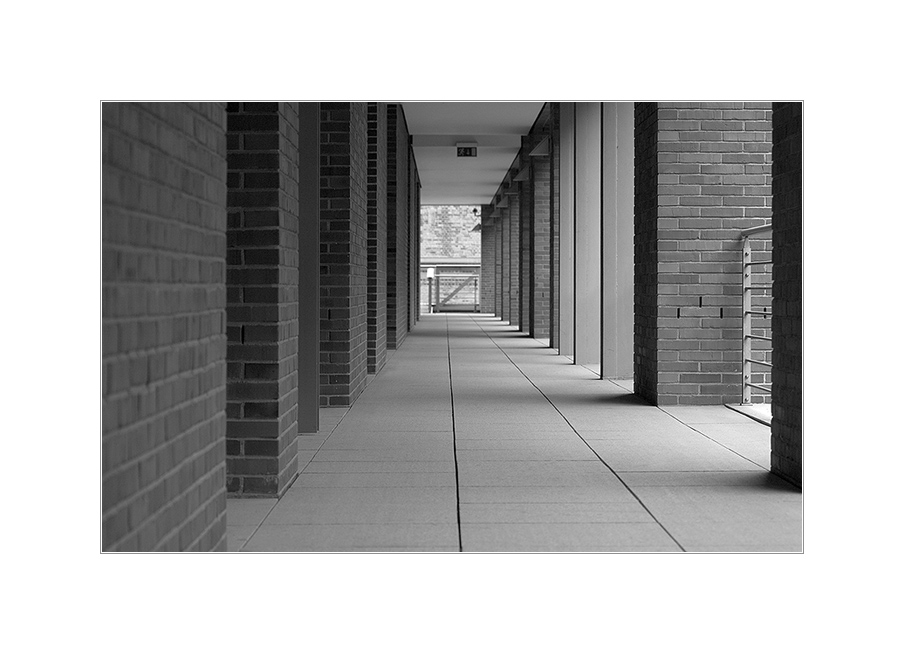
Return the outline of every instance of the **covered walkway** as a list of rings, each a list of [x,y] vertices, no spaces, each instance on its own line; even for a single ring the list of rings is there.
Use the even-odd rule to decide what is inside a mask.
[[[770,428],[723,406],[655,407],[631,394],[631,381],[608,381],[491,315],[438,314],[425,316],[350,408],[320,409],[321,432],[299,436],[299,476],[281,498],[230,497],[227,502],[227,544],[231,551],[506,551],[699,551],[800,551],[802,547],[801,491],[770,473]]]

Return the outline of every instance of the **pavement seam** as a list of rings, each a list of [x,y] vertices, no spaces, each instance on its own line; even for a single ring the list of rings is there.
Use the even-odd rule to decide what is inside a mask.
[[[446,330],[447,351],[449,370],[449,383],[451,410],[451,414],[453,441],[453,454],[455,471],[456,493],[456,508],[457,520],[458,542],[459,552],[463,552],[461,525],[461,511],[460,490],[459,469],[457,455],[457,447],[455,427],[455,415],[454,392],[452,373],[451,342],[449,331],[449,321],[448,316],[445,316]]]
[[[511,358],[508,354],[478,322],[471,317],[474,323],[506,357],[509,361],[525,378],[553,407],[574,432],[604,465],[647,512],[654,521],[682,552],[687,551],[675,537],[665,527],[634,491],[604,459],[589,444],[556,405],[524,372]]]

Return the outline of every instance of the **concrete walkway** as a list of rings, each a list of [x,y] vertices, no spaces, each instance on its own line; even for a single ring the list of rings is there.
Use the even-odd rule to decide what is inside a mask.
[[[228,548],[233,551],[463,551],[467,552],[588,551],[742,551],[796,552],[802,549],[802,496],[800,491],[769,473],[770,428],[723,406],[656,408],[634,397],[621,382],[601,381],[590,369],[577,365],[497,319],[486,315],[426,315],[350,409],[321,409],[321,432],[299,437],[301,475],[281,499],[228,499]]]

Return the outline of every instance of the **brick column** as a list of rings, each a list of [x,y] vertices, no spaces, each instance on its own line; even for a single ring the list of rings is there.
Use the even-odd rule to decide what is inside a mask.
[[[634,115],[635,132],[634,145],[635,150],[634,163],[634,393],[656,404],[658,400],[658,290],[657,286],[659,250],[658,227],[658,128],[659,113],[656,103],[636,103]]]
[[[549,155],[531,156],[531,169],[530,194],[532,234],[531,242],[533,266],[530,290],[531,295],[530,316],[530,335],[536,338],[548,338],[550,334],[550,215],[551,171]],[[545,127],[531,138],[531,147],[535,147],[549,135]]]
[[[387,300],[387,242],[387,116],[385,103],[368,103],[367,192],[368,233],[367,256],[368,295],[367,306],[368,344],[368,373],[377,373],[386,362]]]
[[[771,155],[771,103],[638,103],[635,113],[635,252],[636,278],[635,301],[635,392],[658,404],[708,404],[739,403],[741,396],[741,290],[742,286],[740,229],[763,224],[771,215],[770,161]]]
[[[419,306],[418,299],[419,295],[420,227],[420,182],[413,150],[409,141],[408,154],[409,179],[408,188],[408,210],[409,234],[407,283],[408,305],[408,321],[407,326],[409,331],[415,326],[419,312]]]
[[[514,325],[517,321],[512,318],[511,308],[512,304],[511,300],[512,282],[511,284],[512,266],[512,233],[514,229],[512,222],[509,208],[497,209],[501,214],[500,221],[503,227],[502,280],[502,310],[501,317],[503,321],[507,321]]]
[[[402,108],[400,104],[389,104],[387,108],[387,247],[387,348],[398,349],[407,334],[408,316],[408,255],[409,241],[408,162],[409,137]]]
[[[367,254],[368,232],[367,198],[367,103],[321,103],[321,406],[349,406],[363,390],[367,372]]]
[[[225,259],[226,255],[226,121],[224,105],[211,103],[102,103],[102,547],[104,551],[225,550],[226,544],[226,415]]]
[[[530,334],[533,278],[533,245],[534,239],[532,213],[532,183],[529,179],[521,182],[513,182],[517,193],[510,196],[510,202],[517,207],[520,226],[519,233],[519,274],[518,293],[520,302],[518,318],[519,330]],[[530,140],[527,136],[521,138],[522,145],[519,155],[519,161],[508,173],[513,176],[522,169],[531,165],[527,154],[530,149]]]
[[[504,300],[503,301],[504,293],[503,273],[505,265],[504,260],[505,228],[501,216],[490,219],[493,221],[495,234],[495,257],[494,262],[495,266],[494,283],[495,292],[494,299],[494,313],[496,317],[502,319]],[[489,205],[491,214],[495,212],[493,205]]]
[[[298,222],[299,157],[298,148],[298,106],[291,103],[231,103],[227,109],[229,191],[228,195],[229,221],[227,252],[227,377],[227,488],[232,493],[281,495],[297,474]]]
[[[484,313],[490,313],[494,311],[496,290],[495,281],[496,233],[494,222],[490,215],[493,209],[488,205],[481,205],[481,246],[480,311]]]
[[[802,486],[802,255],[802,103],[775,103],[773,115],[773,198],[773,257],[774,265],[772,331],[773,335],[772,438],[772,471]]]
[[[560,140],[559,119],[560,103],[550,103],[551,112],[550,125],[550,268],[550,347],[558,349],[560,344],[560,251],[559,247],[560,221],[559,199],[560,169],[560,160],[559,156]]]

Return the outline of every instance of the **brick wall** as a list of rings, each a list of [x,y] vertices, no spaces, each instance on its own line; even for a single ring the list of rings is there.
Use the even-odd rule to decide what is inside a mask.
[[[227,107],[228,183],[227,280],[227,489],[233,494],[282,494],[297,474],[298,228],[298,106],[292,103],[230,103]]]
[[[771,217],[771,103],[666,103],[638,105],[635,115],[635,166],[638,179],[635,183],[636,270],[641,280],[636,285],[636,352],[637,392],[659,404],[702,404],[739,403],[741,396],[741,229],[763,224]],[[651,177],[653,148],[656,156],[655,183]],[[649,351],[655,337],[655,356]],[[654,325],[652,312],[657,307]]]
[[[773,223],[774,248],[773,317],[772,322],[774,338],[772,404],[772,470],[802,486],[802,243],[802,103],[775,103],[773,117],[774,134],[773,169],[774,218]]]
[[[387,246],[387,346],[392,349],[399,348],[407,333],[408,315],[408,250],[409,246],[408,187],[408,160],[409,138],[402,108],[400,104],[389,104],[387,110],[388,129],[387,174],[387,217],[388,223]]]
[[[367,103],[321,103],[321,406],[348,406],[358,397],[364,388],[367,372],[368,215],[367,210]]]
[[[486,313],[494,312],[496,291],[495,280],[496,232],[494,222],[490,217],[492,210],[491,205],[482,205],[480,209],[481,223],[480,238],[481,246],[480,311]]]
[[[477,258],[481,251],[481,234],[472,230],[480,217],[472,212],[475,208],[480,212],[480,206],[468,205],[424,205],[420,211],[420,226],[422,239],[420,251],[425,258],[437,257],[456,258]]]
[[[102,164],[103,186],[102,233],[102,546],[105,551],[225,550],[226,403],[225,268],[226,244],[226,146],[224,105],[209,103],[103,103],[102,108]]]
[[[368,373],[377,373],[386,361],[386,342],[387,304],[386,300],[387,202],[387,117],[386,103],[368,103],[368,176],[367,181],[368,245],[368,305],[367,310],[368,332]]]

